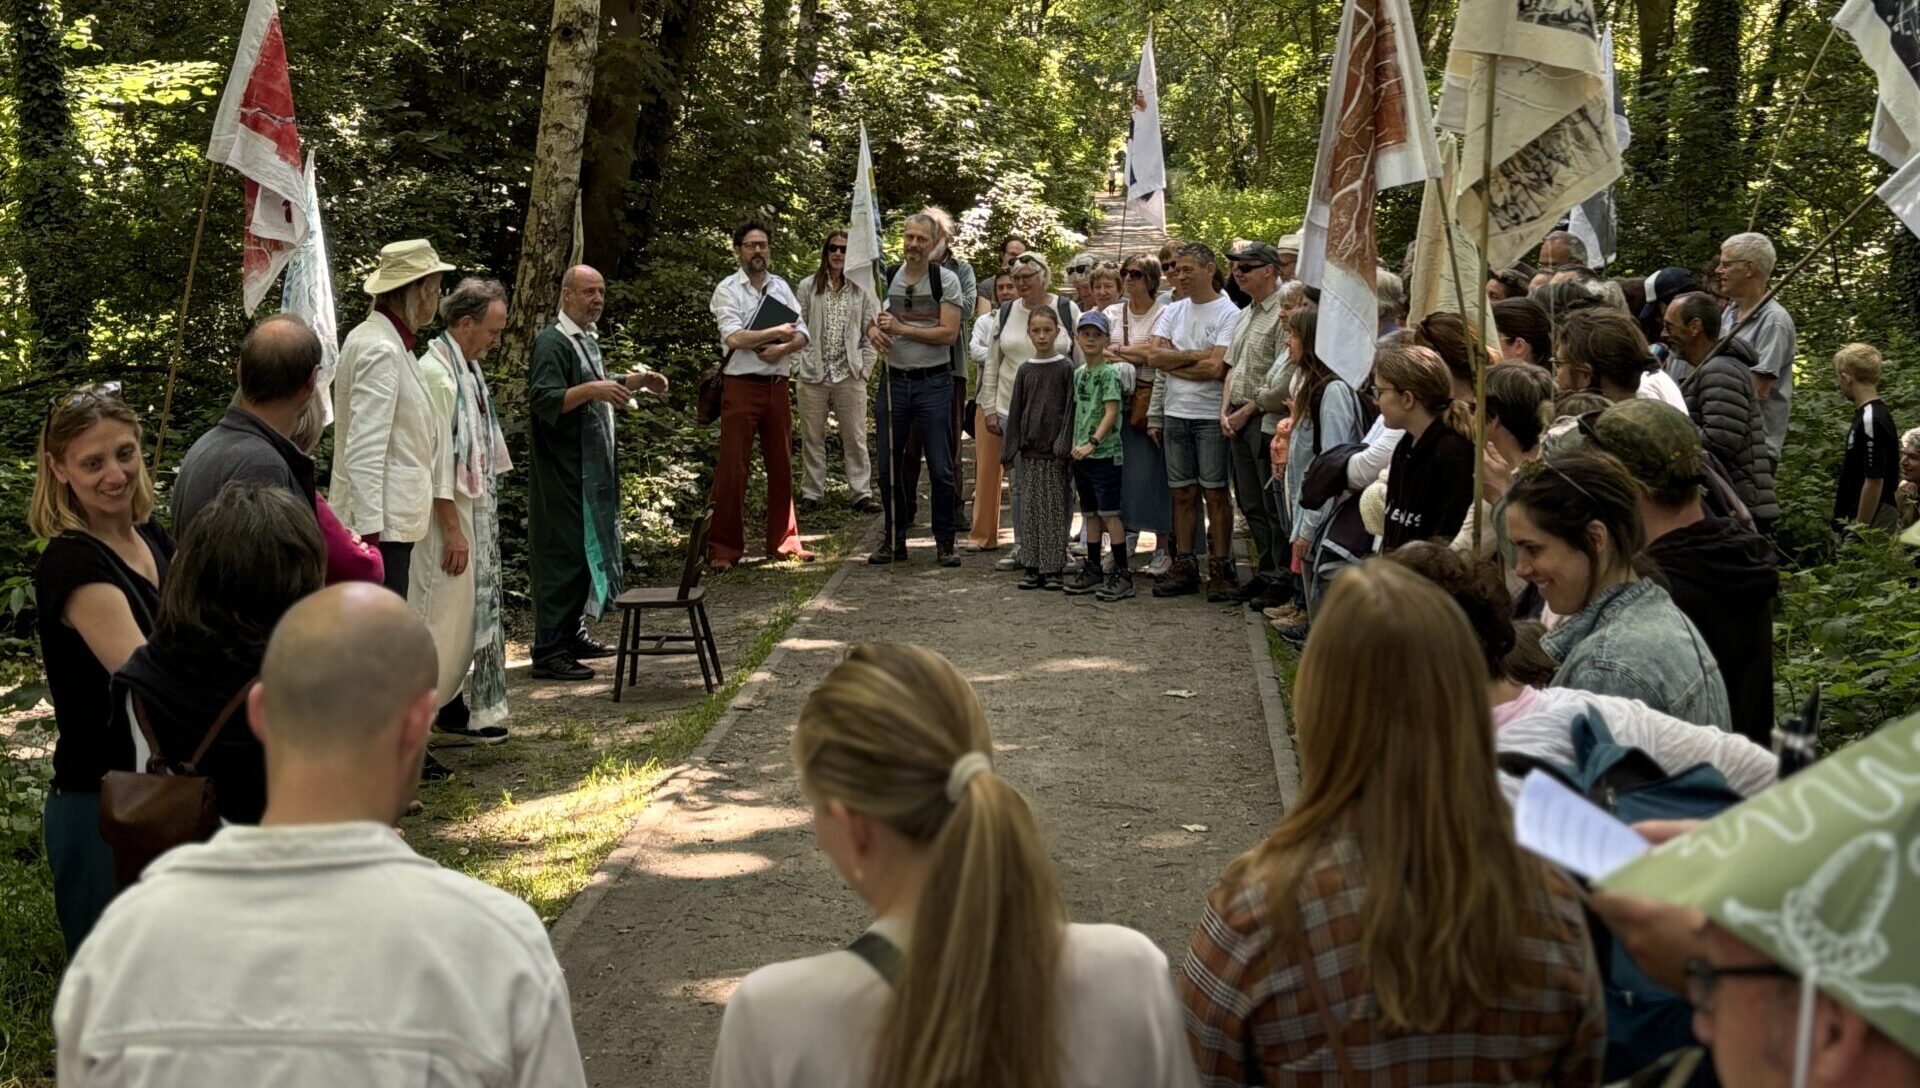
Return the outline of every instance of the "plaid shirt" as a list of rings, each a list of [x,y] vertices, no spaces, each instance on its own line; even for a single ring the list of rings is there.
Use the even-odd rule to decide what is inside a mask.
[[[1223,359],[1230,368],[1224,404],[1230,408],[1253,401],[1260,385],[1275,361],[1282,343],[1281,310],[1277,291],[1263,300],[1249,304],[1239,313],[1233,339]]]
[[[1552,919],[1558,939],[1527,939],[1521,943],[1533,970],[1525,988],[1477,1016],[1433,1034],[1392,1035],[1380,1027],[1360,948],[1365,873],[1358,837],[1341,829],[1319,848],[1302,878],[1298,914],[1356,1075],[1363,1084],[1387,1086],[1599,1085],[1605,1044],[1604,1006],[1580,905],[1562,879],[1533,894],[1532,912]],[[1298,937],[1277,935],[1269,926],[1266,887],[1259,882],[1214,891],[1185,961],[1180,986],[1188,1032],[1203,1086],[1257,1084],[1341,1088],[1341,1073],[1296,955]]]

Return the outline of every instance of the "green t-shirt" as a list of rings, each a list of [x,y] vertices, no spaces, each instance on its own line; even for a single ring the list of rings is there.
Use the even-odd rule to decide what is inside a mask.
[[[1123,448],[1120,428],[1125,425],[1125,408],[1120,376],[1111,364],[1104,362],[1096,366],[1083,366],[1076,370],[1074,382],[1075,413],[1073,434],[1075,447],[1090,443],[1104,415],[1105,403],[1112,402],[1121,405],[1116,414],[1115,424],[1093,450],[1092,457],[1119,463],[1123,462]]]

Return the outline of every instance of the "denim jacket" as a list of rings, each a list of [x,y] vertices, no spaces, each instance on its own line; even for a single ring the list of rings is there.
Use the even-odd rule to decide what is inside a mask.
[[[1703,637],[1660,586],[1645,579],[1603,589],[1583,610],[1566,618],[1543,638],[1543,648],[1561,663],[1553,679],[1554,686],[1627,697],[1692,723],[1730,729],[1733,717],[1721,672]]]

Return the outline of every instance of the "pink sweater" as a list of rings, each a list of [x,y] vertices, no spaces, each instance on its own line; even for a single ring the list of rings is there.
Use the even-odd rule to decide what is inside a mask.
[[[382,556],[376,548],[366,543],[339,520],[322,497],[315,496],[316,517],[326,546],[326,564],[325,583],[329,585],[350,581],[383,582],[384,566]]]

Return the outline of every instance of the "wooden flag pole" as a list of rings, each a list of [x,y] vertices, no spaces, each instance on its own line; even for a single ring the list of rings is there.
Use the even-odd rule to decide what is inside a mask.
[[[1838,30],[1838,23],[1830,23],[1830,30],[1806,72],[1794,99],[1789,103],[1780,128],[1772,147],[1760,182],[1756,190],[1746,229],[1752,231],[1776,165],[1778,157],[1798,106],[1805,99],[1813,76]]]
[[[1486,441],[1485,348],[1483,344],[1477,357],[1473,359],[1475,393],[1474,416],[1474,433],[1475,457],[1472,495],[1469,511],[1473,516],[1474,528],[1472,541],[1474,561],[1478,560],[1486,519],[1480,515],[1485,474]],[[1482,153],[1483,208],[1479,234],[1481,261],[1486,262],[1489,252],[1492,208],[1493,134],[1495,116],[1498,55],[1488,54],[1485,62],[1487,66],[1486,105]],[[1477,325],[1487,306],[1487,279],[1482,276],[1478,292],[1478,311],[1475,316]]]
[[[183,344],[198,256],[201,249],[217,163],[210,163],[205,184],[178,317],[170,355],[167,379],[160,418],[156,428],[156,443],[153,459],[153,469],[157,472],[160,466],[170,415],[170,411]]]

